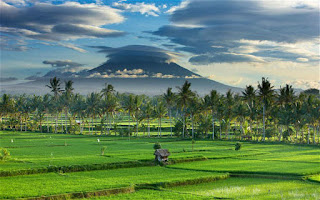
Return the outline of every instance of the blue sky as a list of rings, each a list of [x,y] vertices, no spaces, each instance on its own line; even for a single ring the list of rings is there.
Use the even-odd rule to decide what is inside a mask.
[[[264,76],[268,77],[277,87],[286,83],[292,84],[298,88],[320,87],[319,78],[320,74],[319,65],[319,2],[315,0],[242,0],[182,0],[131,1],[127,0],[65,1],[45,0],[41,1],[31,0],[0,0],[1,26],[1,71],[0,78],[17,77],[21,79],[37,73],[44,74],[53,69],[52,65],[43,62],[65,61],[82,64],[81,68],[93,68],[106,61],[105,54],[98,53],[96,49],[88,46],[94,46],[123,47],[129,45],[146,45],[160,48],[170,52],[180,54],[174,61],[182,66],[208,78],[230,85],[242,87],[249,84],[255,84]]]

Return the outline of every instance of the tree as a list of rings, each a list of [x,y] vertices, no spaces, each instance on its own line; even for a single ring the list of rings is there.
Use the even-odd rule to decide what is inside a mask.
[[[60,79],[55,77],[50,79],[50,85],[47,85],[45,86],[51,89],[51,92],[53,92],[54,96],[52,99],[53,100],[55,105],[59,104],[58,103],[58,100],[59,96],[63,90],[62,90],[60,86],[61,84]],[[55,134],[57,131],[57,125],[58,117],[58,113],[56,110],[55,115],[56,113],[55,118]]]
[[[229,138],[229,135],[230,123],[232,120],[234,116],[233,109],[234,103],[233,92],[232,94],[231,90],[228,90],[226,94],[225,102],[224,107],[224,114],[225,120],[227,124],[226,131],[226,138],[230,139]]]
[[[66,128],[65,133],[69,132],[67,130],[67,122],[69,118],[68,117],[69,108],[71,103],[74,87],[73,89],[73,81],[70,80],[65,82],[65,88],[63,97],[65,110],[65,124]]]
[[[166,103],[167,108],[169,113],[170,123],[170,134],[172,138],[172,108],[174,104],[175,99],[175,95],[172,91],[172,88],[168,88],[166,92],[163,96],[164,96],[164,99]]]
[[[278,97],[278,101],[279,107],[280,107],[278,112],[279,120],[279,124],[283,125],[287,128],[286,129],[288,136],[290,136],[290,129],[289,127],[292,122],[294,119],[292,118],[294,113],[293,112],[293,106],[292,104],[294,100],[294,92],[292,86],[287,84],[286,87],[282,88],[280,86],[280,93]],[[280,135],[279,141],[280,140],[281,140],[282,135]],[[281,133],[282,134],[282,130]]]
[[[265,141],[265,125],[266,111],[266,107],[268,103],[269,100],[273,97],[274,93],[273,86],[271,86],[271,84],[267,79],[263,77],[261,83],[258,83],[259,95],[260,99],[261,98],[263,105],[263,141]]]
[[[161,119],[166,115],[167,111],[165,106],[163,102],[160,101],[160,103],[159,101],[155,107],[155,117],[158,118],[158,125],[159,123],[158,132],[158,137],[161,136],[159,137],[163,136],[161,134]],[[159,134],[160,132],[160,136]]]
[[[178,87],[177,101],[177,105],[179,106],[182,113],[183,119],[182,118],[183,124],[183,129],[182,133],[183,139],[185,136],[185,131],[186,123],[185,118],[186,120],[186,114],[185,110],[186,108],[194,97],[195,95],[195,93],[191,91],[190,87],[191,85],[192,84],[187,81],[186,80],[182,87]]]
[[[243,123],[245,122],[245,118],[246,118],[248,111],[247,113],[247,108],[242,101],[238,102],[237,102],[236,106],[234,108],[234,112],[238,121],[240,124],[240,130],[241,132],[240,139],[243,135]]]
[[[249,112],[249,123],[250,131],[253,130],[252,127],[252,122],[255,120],[257,112],[256,105],[255,107],[256,101],[256,91],[252,85],[248,85],[250,86],[246,86],[245,91],[242,92],[244,100],[246,101]]]
[[[219,96],[216,90],[211,90],[210,95],[206,95],[204,99],[205,104],[206,108],[207,106],[211,112],[212,118],[212,140],[214,140],[214,129],[215,125],[214,127],[215,116],[214,118],[216,111],[217,105],[219,100]]]
[[[150,120],[152,119],[153,115],[153,107],[150,101],[149,100],[146,104],[146,105],[143,109],[143,113],[148,122],[147,121],[148,125],[148,137],[150,137]]]
[[[101,97],[99,93],[93,92],[87,96],[86,103],[86,109],[88,114],[91,118],[91,122],[92,130],[93,132],[93,125],[94,119],[95,119],[97,115],[101,113],[100,107],[101,101],[100,97]],[[89,125],[89,129],[90,131],[90,127]]]
[[[134,107],[135,100],[134,97],[135,99],[134,95],[131,94],[125,99],[123,107],[128,113],[129,120],[128,131],[129,137],[131,133],[129,132],[131,132],[130,127],[131,129],[130,125],[131,127],[131,118],[130,118],[135,108]]]

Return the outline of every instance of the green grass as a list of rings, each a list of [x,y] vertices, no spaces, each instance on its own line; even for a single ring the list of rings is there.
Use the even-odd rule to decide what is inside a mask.
[[[189,163],[184,163],[168,166],[170,167],[182,169],[198,170],[218,172],[224,172],[254,174],[265,174],[274,175],[272,174],[279,175],[294,175],[298,176],[301,175],[316,174],[320,172],[319,163],[309,163],[299,162],[291,161],[293,162],[285,161],[273,161],[257,160],[252,157],[245,157],[247,158],[224,159],[201,161]]]
[[[51,195],[75,192],[81,192],[98,190],[116,188],[139,184],[173,183],[202,178],[212,178],[221,176],[225,176],[225,174],[202,172],[171,169],[162,167],[142,167],[140,168],[134,168],[110,170],[103,170],[86,172],[66,173],[65,174],[53,173],[31,175],[8,177],[0,177],[1,186],[0,189],[0,199],[9,198],[29,197],[46,195]]]
[[[135,185],[156,184],[161,182],[168,183],[165,191],[139,190],[132,194],[123,194],[110,197],[112,199],[211,199],[215,197],[240,199],[239,195],[243,194],[243,199],[314,199],[316,193],[314,187],[319,186],[320,162],[320,146],[242,142],[242,147],[240,151],[234,151],[235,141],[203,140],[197,139],[192,152],[192,140],[183,140],[179,138],[162,138],[126,137],[82,135],[53,134],[22,132],[12,132],[0,131],[0,148],[7,148],[11,154],[11,158],[6,161],[0,161],[0,172],[9,172],[23,170],[34,170],[46,168],[50,166],[96,166],[107,164],[117,166],[121,163],[136,163],[142,160],[152,161],[154,157],[153,143],[160,142],[163,148],[169,149],[171,153],[169,160],[182,160],[188,158],[207,157],[207,161],[197,161],[174,164],[163,167],[138,167],[134,164],[128,168],[109,170],[86,171],[61,174],[57,173],[47,173],[28,175],[22,175],[10,177],[0,177],[0,199],[50,195],[111,189]],[[192,186],[174,187],[182,182],[190,184],[198,183],[196,178],[213,178],[227,173],[248,175],[259,174],[260,178],[256,177],[246,178],[230,178],[226,180]],[[271,176],[268,178],[291,178],[300,179],[304,175],[314,175],[306,177],[311,181],[262,179],[263,176]],[[106,146],[105,156],[100,155],[102,146]],[[88,170],[101,168],[88,168]],[[100,138],[100,144],[96,140]],[[265,189],[271,187],[270,191]]]
[[[264,200],[275,199],[273,200],[284,199],[299,199],[318,200],[320,197],[320,184],[311,183],[294,180],[277,180],[258,178],[230,178],[228,179],[195,185],[180,186],[171,188],[166,188],[162,190],[143,190],[128,194],[123,194],[106,197],[93,198],[96,199],[129,199],[133,200],[146,199],[175,199],[179,200],[186,199],[212,199],[217,198],[224,199],[249,199],[254,200],[259,199]]]

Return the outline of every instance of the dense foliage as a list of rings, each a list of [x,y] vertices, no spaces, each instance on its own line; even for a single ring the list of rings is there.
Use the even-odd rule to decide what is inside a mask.
[[[107,84],[101,92],[93,92],[85,96],[73,93],[73,81],[66,81],[63,90],[60,79],[54,77],[47,86],[51,90],[52,95],[48,94],[41,96],[31,96],[23,95],[11,96],[6,94],[2,95],[0,103],[1,127],[4,130],[34,131],[45,132],[83,134],[91,134],[133,136],[138,136],[142,132],[150,137],[154,131],[158,137],[162,137],[164,132],[185,138],[216,138],[223,139],[284,141],[306,143],[319,143],[320,107],[320,99],[315,95],[308,93],[295,94],[292,86],[287,85],[276,91],[268,79],[263,78],[256,89],[249,84],[241,94],[235,94],[229,91],[224,95],[213,90],[203,97],[199,96],[196,92],[191,90],[191,84],[187,81],[174,93],[170,87],[163,96],[148,97],[144,95],[123,94],[116,92],[112,85]],[[165,121],[167,126],[163,126]]]

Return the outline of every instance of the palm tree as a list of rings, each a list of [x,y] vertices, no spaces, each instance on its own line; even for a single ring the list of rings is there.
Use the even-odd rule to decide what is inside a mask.
[[[110,110],[109,108],[110,104],[109,101],[113,101],[111,103],[111,105],[114,105],[114,98],[112,98],[115,91],[113,85],[105,83],[105,86],[101,91],[102,96],[104,96],[104,101],[102,105],[102,110],[105,120],[108,124],[107,130],[108,128],[108,134],[110,134],[111,125],[109,117]],[[101,124],[105,127],[103,123]],[[103,121],[103,118],[100,120]]]
[[[175,95],[172,91],[172,88],[168,88],[166,92],[163,96],[164,96],[164,99],[166,103],[169,114],[170,122],[170,134],[172,138],[172,108],[174,104],[175,99]]]
[[[58,103],[58,98],[62,91],[63,91],[60,86],[61,84],[60,79],[55,77],[50,79],[50,85],[46,85],[46,87],[50,88],[54,95],[54,98],[51,100],[53,100],[55,105],[59,104]],[[57,125],[58,117],[58,113],[56,110],[55,123],[55,134],[57,131]]]
[[[279,107],[280,107],[278,112],[279,118],[279,124],[286,126],[287,132],[291,139],[290,133],[290,129],[289,127],[292,122],[294,119],[292,118],[294,113],[293,106],[292,104],[294,100],[294,92],[292,86],[286,84],[286,87],[282,88],[280,86],[280,93],[278,97],[278,101]],[[280,141],[281,141],[282,135],[282,130],[281,132],[279,140]]]
[[[85,99],[81,96],[77,94],[76,94],[71,105],[71,111],[74,115],[78,117],[79,121],[79,126],[80,134],[83,134],[83,129],[82,124],[83,124],[82,120],[85,118],[86,112],[86,104]]]
[[[161,127],[162,123],[161,122],[162,118],[166,115],[167,111],[165,106],[163,102],[161,100],[160,103],[159,101],[155,107],[155,117],[158,118],[158,125],[159,123],[158,132],[158,137],[160,136],[160,137],[162,136]],[[159,134],[160,132],[160,135]]]
[[[87,112],[90,117],[91,115],[91,120],[92,132],[93,130],[93,123],[97,115],[100,114],[100,99],[101,101],[100,97],[101,97],[99,93],[93,92],[87,96],[86,103]],[[90,125],[89,128],[90,130]]]
[[[238,101],[234,109],[234,112],[238,121],[240,124],[240,129],[241,133],[240,138],[242,138],[243,134],[243,123],[245,122],[245,118],[246,118],[248,111],[247,113],[247,108],[242,101]]]
[[[138,95],[136,95],[134,99],[133,110],[133,118],[135,118],[136,122],[136,137],[138,136],[139,120],[140,111],[142,103],[142,100],[140,96]]]
[[[256,91],[252,85],[248,85],[250,86],[246,86],[245,91],[242,92],[244,100],[246,101],[248,109],[249,109],[249,122],[250,132],[252,129],[252,122],[254,121],[256,114],[255,101],[256,103]]]
[[[195,122],[194,124],[195,118],[195,117],[199,112],[200,114],[201,109],[201,105],[202,106],[198,98],[196,97],[194,97],[189,104],[188,107],[187,111],[190,115],[192,127],[192,138],[194,138],[194,130]]]
[[[146,104],[146,105],[143,109],[143,113],[144,113],[146,120],[147,118],[148,124],[148,137],[150,137],[150,120],[152,119],[153,115],[153,107],[150,101],[149,100]]]
[[[224,114],[225,120],[227,124],[226,131],[226,138],[230,139],[229,138],[229,135],[230,123],[232,120],[234,116],[233,109],[234,103],[233,92],[232,94],[231,90],[228,90],[226,94],[224,110]]]
[[[126,110],[128,113],[129,121],[128,130],[129,138],[131,133],[130,129],[131,127],[130,128],[131,124],[131,117],[132,113],[134,110],[134,97],[135,99],[134,95],[131,94],[125,99],[123,107],[125,111]]]
[[[258,84],[259,93],[259,97],[261,98],[263,105],[263,141],[265,141],[265,122],[266,108],[268,101],[272,98],[274,93],[273,86],[271,86],[271,83],[266,78],[262,77],[262,82]]]
[[[207,107],[210,109],[212,117],[212,140],[214,140],[214,127],[215,127],[214,125],[215,117],[214,117],[216,110],[219,99],[219,96],[216,90],[211,90],[210,95],[206,95],[204,99],[205,105]]]
[[[190,88],[191,85],[192,84],[187,81],[186,80],[182,87],[178,87],[177,101],[177,105],[179,106],[182,113],[183,119],[183,129],[182,134],[183,138],[185,137],[185,133],[186,123],[185,118],[186,120],[186,114],[185,110],[186,108],[192,100],[194,98],[195,94],[196,93],[192,92]]]
[[[65,88],[63,97],[65,110],[65,124],[66,128],[65,133],[69,132],[67,130],[67,122],[69,118],[68,117],[68,113],[71,102],[72,97],[73,93],[72,95],[74,89],[72,85],[73,85],[73,81],[70,80],[65,82]]]

